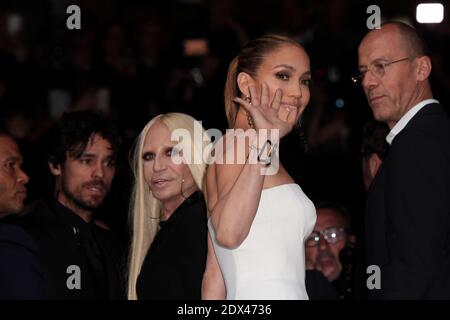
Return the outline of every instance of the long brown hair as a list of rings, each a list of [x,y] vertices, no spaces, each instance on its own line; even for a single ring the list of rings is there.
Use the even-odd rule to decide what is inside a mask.
[[[236,117],[240,106],[232,100],[236,97],[241,96],[237,82],[237,77],[240,72],[244,72],[255,78],[258,69],[267,55],[283,45],[294,45],[300,48],[302,48],[300,44],[293,39],[286,36],[268,34],[253,40],[248,43],[242,50],[232,61],[229,66],[224,93],[225,110],[229,127],[234,128]]]

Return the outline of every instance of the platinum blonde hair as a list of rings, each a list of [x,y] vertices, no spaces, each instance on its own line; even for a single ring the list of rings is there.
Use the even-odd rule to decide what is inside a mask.
[[[206,164],[203,158],[203,152],[210,142],[203,138],[205,130],[200,124],[202,139],[194,139],[194,130],[196,120],[191,116],[181,113],[168,113],[156,116],[147,124],[137,138],[131,156],[131,163],[134,176],[134,183],[130,203],[129,212],[130,224],[132,228],[132,235],[128,265],[128,299],[133,300],[137,299],[136,284],[138,276],[141,270],[144,259],[151,244],[158,230],[162,207],[161,202],[153,196],[144,178],[143,164],[142,155],[145,139],[149,130],[155,123],[160,122],[166,125],[171,133],[178,129],[185,129],[190,133],[191,139],[190,143],[192,155],[197,159],[201,159],[201,163],[197,164],[192,161],[186,161],[198,190],[202,190],[203,179],[205,174]]]

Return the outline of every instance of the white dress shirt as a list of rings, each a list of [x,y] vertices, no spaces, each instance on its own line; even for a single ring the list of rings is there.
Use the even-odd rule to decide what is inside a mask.
[[[396,136],[398,134],[402,131],[413,117],[424,107],[429,104],[434,103],[439,103],[439,101],[434,99],[427,99],[420,102],[413,107],[405,114],[403,116],[390,131],[386,138],[386,141],[391,145],[393,140]]]

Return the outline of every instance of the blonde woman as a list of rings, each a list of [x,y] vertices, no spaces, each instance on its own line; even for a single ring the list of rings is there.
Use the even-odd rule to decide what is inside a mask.
[[[203,128],[190,116],[179,113],[168,113],[156,117],[147,124],[137,139],[132,161],[135,181],[130,206],[130,214],[132,226],[132,240],[130,252],[128,283],[128,299],[201,299],[201,283],[206,261],[207,247],[207,224],[206,207],[201,189],[205,168],[202,156],[208,141],[194,141],[194,128],[203,134]],[[182,143],[171,140],[171,136],[177,128],[188,134],[188,139],[182,139]]]

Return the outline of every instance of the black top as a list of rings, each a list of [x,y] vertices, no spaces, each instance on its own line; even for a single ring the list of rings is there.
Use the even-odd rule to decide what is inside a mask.
[[[36,245],[30,236],[23,229],[18,226],[8,223],[6,218],[0,220],[0,300],[22,299],[42,299],[44,296],[44,277],[42,269],[37,253],[38,250]]]
[[[124,297],[123,262],[123,252],[122,247],[112,233],[97,226],[94,222],[88,223],[70,210],[52,198],[51,200],[39,201],[30,212],[23,216],[18,223],[33,237],[37,244],[46,279],[46,297],[50,299],[119,299]]]
[[[206,263],[207,247],[207,214],[203,194],[197,191],[181,204],[166,221],[160,222],[160,228],[147,254],[137,281],[137,295],[139,299],[165,299],[169,300],[182,299],[201,299],[201,283]]]

